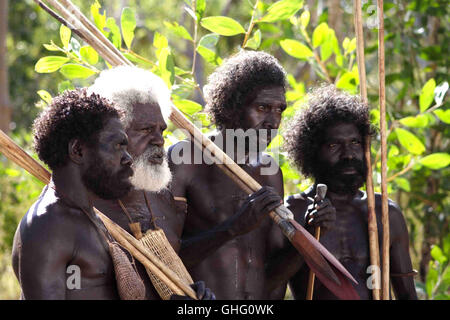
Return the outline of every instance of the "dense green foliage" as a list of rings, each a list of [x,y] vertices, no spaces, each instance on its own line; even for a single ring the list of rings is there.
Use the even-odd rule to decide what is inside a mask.
[[[105,9],[97,0],[90,4],[84,3],[79,7],[131,61],[161,76],[172,90],[174,103],[193,120],[201,122],[206,132],[214,129],[203,110],[202,87],[208,74],[227,57],[241,48],[266,51],[277,57],[288,72],[289,88],[287,94],[288,108],[283,115],[285,124],[302,105],[302,100],[309,88],[321,82],[335,83],[337,87],[352,93],[359,93],[359,77],[356,62],[356,52],[351,1],[342,1],[342,28],[334,30],[329,24],[331,8],[327,6],[330,1],[319,1],[320,5],[306,6],[303,0],[260,1],[229,1],[207,0],[187,1],[168,0],[162,4],[158,1],[129,1],[126,8],[120,8],[119,1],[109,1]],[[449,8],[444,1],[399,1],[385,2],[386,100],[388,112],[388,190],[391,198],[400,204],[407,220],[414,266],[422,274],[416,281],[422,298],[449,299],[450,274],[449,193],[450,156],[448,152],[450,114],[449,103],[445,99],[448,83]],[[108,66],[94,50],[72,35],[69,29],[62,27],[29,0],[10,4],[10,33],[8,44],[10,54],[11,94],[14,105],[14,120],[17,125],[14,136],[21,146],[30,147],[30,124],[39,108],[45,107],[52,97],[69,88],[91,84],[97,74]],[[0,206],[0,250],[8,257],[15,228],[28,207],[36,197],[42,185],[21,170],[0,158],[1,201]],[[370,1],[366,1],[363,10],[366,64],[369,100],[372,107],[371,115],[374,125],[379,126],[376,9]],[[302,178],[281,152],[279,157],[284,176],[286,196],[305,189],[310,182]],[[0,259],[0,298],[15,298],[13,288],[3,296],[3,287],[10,285],[11,270],[7,271],[4,260]],[[379,140],[378,136],[372,144],[375,188],[379,190],[380,165]],[[165,134],[167,146],[183,138],[173,134],[174,126],[170,125]],[[280,134],[269,147],[270,152],[280,153],[283,142]]]

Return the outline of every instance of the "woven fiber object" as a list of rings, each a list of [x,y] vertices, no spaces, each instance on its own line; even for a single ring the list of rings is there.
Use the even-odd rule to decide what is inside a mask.
[[[131,263],[127,255],[117,242],[109,242],[109,249],[113,262],[117,286],[117,287],[121,300],[145,300],[145,286],[136,269],[135,265]]]
[[[155,255],[160,259],[160,261],[178,275],[180,279],[184,281],[188,285],[194,282],[192,279],[181,260],[170,244],[163,230],[159,228],[155,230],[148,230],[145,234],[139,241]],[[147,268],[147,271],[152,283],[160,296],[164,300],[169,300],[174,293],[167,285],[151,272]]]

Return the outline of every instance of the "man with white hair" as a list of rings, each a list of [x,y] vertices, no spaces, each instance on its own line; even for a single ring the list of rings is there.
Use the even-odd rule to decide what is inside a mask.
[[[103,71],[89,90],[113,102],[115,107],[122,111],[121,121],[128,136],[128,151],[134,160],[132,166],[134,173],[130,181],[134,188],[126,195],[118,200],[104,200],[100,198],[96,198],[93,205],[126,230],[131,233],[130,223],[139,224],[143,235],[149,229],[161,228],[164,232],[174,250],[178,252],[180,245],[180,239],[184,221],[184,207],[178,207],[171,193],[167,187],[171,179],[171,175],[164,146],[163,131],[167,128],[166,121],[168,114],[170,102],[170,92],[162,80],[150,72],[136,67],[123,66]],[[137,268],[145,282],[147,298],[152,299],[158,299],[158,295],[147,276],[144,267],[136,261]],[[208,299],[215,298],[201,281],[196,283],[195,288],[199,298]]]

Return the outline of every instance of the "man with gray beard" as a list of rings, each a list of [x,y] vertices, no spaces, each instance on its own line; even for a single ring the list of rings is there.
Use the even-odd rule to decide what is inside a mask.
[[[122,111],[121,121],[128,137],[128,151],[133,158],[132,166],[134,173],[131,179],[133,189],[126,195],[118,200],[104,200],[96,197],[93,205],[124,229],[132,233],[129,224],[139,222],[143,235],[147,230],[161,228],[164,232],[174,250],[178,252],[180,245],[180,239],[184,221],[185,207],[178,206],[167,186],[171,180],[171,175],[164,146],[163,131],[167,128],[165,118],[168,114],[170,99],[170,92],[161,79],[150,72],[136,67],[122,66],[108,70],[104,70],[88,90],[114,102],[114,106]],[[159,295],[149,280],[144,267],[136,261],[138,271],[143,279],[146,287],[146,298],[151,299],[159,299]],[[199,299],[214,299],[214,294],[200,281],[195,283],[194,288]]]

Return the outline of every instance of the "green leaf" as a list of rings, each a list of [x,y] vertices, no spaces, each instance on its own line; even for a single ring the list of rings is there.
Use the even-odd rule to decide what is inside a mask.
[[[399,177],[394,180],[398,187],[402,189],[407,192],[410,192],[411,190],[410,181],[405,178]]]
[[[44,47],[49,51],[60,51],[60,48],[53,43],[53,42],[52,40],[50,44],[43,44]]]
[[[66,57],[56,56],[48,56],[40,59],[38,61],[35,66],[35,71],[39,73],[51,73],[56,71],[63,65],[70,60]]]
[[[239,22],[231,18],[223,16],[213,16],[207,17],[202,19],[200,23],[204,28],[218,34],[226,36],[231,36],[244,33],[246,32]]]
[[[62,93],[67,90],[74,90],[75,88],[72,83],[72,82],[68,80],[64,80],[58,84],[58,92],[61,93]]]
[[[316,48],[321,45],[327,39],[329,30],[327,23],[323,22],[316,27],[313,33],[312,39],[313,47]]]
[[[196,102],[189,100],[174,100],[174,103],[176,106],[178,108],[183,112],[187,114],[192,115],[197,112],[201,111],[203,108],[201,105]]]
[[[436,245],[434,245],[431,250],[431,256],[432,256],[434,260],[438,261],[440,265],[444,265],[447,260],[449,260],[445,256],[440,247]]]
[[[422,89],[419,97],[419,101],[420,111],[423,112],[429,108],[434,99],[434,91],[436,87],[436,83],[434,79],[433,78],[429,80],[428,80]]]
[[[263,22],[274,22],[288,19],[292,16],[299,10],[303,7],[303,0],[281,0],[273,4],[268,8],[267,13],[260,21]]]
[[[10,177],[16,177],[20,176],[21,172],[18,170],[10,168],[6,168],[5,171],[6,175],[8,175]]]
[[[38,90],[37,93],[43,101],[49,105],[51,103],[52,99],[52,97],[50,93],[45,90]]]
[[[335,34],[334,30],[330,29],[328,33],[327,39],[323,43],[320,49],[321,57],[322,61],[326,61],[334,52],[338,54],[340,54],[339,50],[338,41],[335,35]]]
[[[222,63],[222,59],[216,54],[216,52],[203,46],[200,46],[200,44],[197,48],[197,52],[209,63],[210,63],[215,66],[219,65]]]
[[[70,42],[71,34],[71,29],[70,29],[64,25],[61,25],[60,30],[60,38],[62,43],[64,47],[64,48],[68,48],[69,42]]]
[[[108,37],[116,48],[120,49],[121,48],[122,40],[120,29],[116,23],[115,19],[110,17],[110,18],[107,19],[106,24],[107,28],[111,31]]]
[[[422,154],[425,150],[425,147],[421,141],[412,133],[404,129],[400,128],[395,128],[395,132],[400,143],[400,144],[413,154],[418,155]]]
[[[103,14],[100,14],[99,9],[100,11],[101,6],[98,0],[96,0],[94,4],[92,4],[90,10],[94,20],[95,25],[97,26],[99,30],[101,30],[103,34],[107,34],[104,30],[104,29],[106,25],[106,12],[103,12]]]
[[[203,16],[206,6],[206,0],[197,0],[196,3],[196,11],[197,19],[200,20]]]
[[[434,113],[441,121],[445,123],[450,124],[450,109],[443,111],[445,110],[437,109],[439,110],[435,110]]]
[[[419,162],[423,165],[431,169],[436,170],[441,169],[447,167],[450,163],[450,154],[446,153],[434,153],[429,155],[422,158]]]
[[[310,19],[310,12],[308,10],[304,10],[306,11],[303,11],[300,17],[300,22],[302,27],[305,28],[306,28],[309,23]]]
[[[408,127],[420,128],[424,128],[428,126],[429,121],[427,116],[423,114],[419,114],[418,116],[412,117],[413,116],[403,118],[399,120],[400,123]]]
[[[171,22],[164,22],[165,26],[175,35],[184,39],[189,40],[193,40],[191,36],[184,26],[179,25],[177,22],[169,23]]]
[[[285,52],[294,57],[302,60],[306,60],[310,57],[313,57],[314,55],[313,53],[307,46],[296,40],[289,39],[285,39],[280,41],[280,45],[283,49]]]
[[[80,50],[80,54],[83,59],[88,63],[91,65],[95,65],[98,62],[99,58],[98,54],[92,47],[88,46],[83,46]]]
[[[222,63],[222,59],[216,54],[216,49],[215,47],[220,37],[218,34],[212,33],[204,36],[200,39],[199,44],[197,47],[197,52],[208,62],[215,66],[219,65]]]
[[[136,22],[135,15],[132,9],[128,7],[126,7],[122,10],[121,21],[121,26],[123,38],[126,45],[128,49],[131,49],[131,45],[134,37],[134,31],[136,27]]]
[[[215,50],[215,46],[216,46],[220,37],[218,34],[212,33],[210,34],[208,34],[202,37],[199,42],[199,46],[202,46],[212,50]]]
[[[356,48],[356,38],[350,39],[346,37],[343,42],[342,44],[343,50],[344,48],[345,54],[347,54],[353,52]]]
[[[123,53],[126,58],[132,62],[138,64],[138,65],[147,69],[151,69],[154,65],[154,64],[144,59],[131,54],[127,52],[125,52]]]
[[[426,283],[425,288],[426,286],[426,292],[428,296],[428,298],[432,298],[433,290],[438,280],[438,271],[432,267],[434,266],[430,260],[429,270],[428,273],[426,277]]]
[[[60,70],[60,71],[66,78],[70,79],[74,79],[78,78],[85,79],[97,73],[93,70],[81,65],[75,64],[67,64],[63,66],[62,66]]]
[[[339,79],[336,84],[337,88],[346,90],[350,92],[355,92],[358,84],[359,83],[358,78],[358,74],[353,71],[349,72],[345,72]]]
[[[247,42],[245,46],[245,48],[250,48],[256,50],[258,49],[261,43],[261,31],[259,30],[257,30],[253,35]]]
[[[167,47],[168,47],[168,41],[166,37],[162,35],[158,32],[155,32],[153,42],[153,46],[159,49],[161,49]]]
[[[153,45],[156,49],[157,47],[156,54],[158,57],[160,54],[161,49],[169,47],[168,46],[168,41],[166,37],[155,31],[153,41]]]
[[[158,58],[159,64],[159,69],[161,76],[161,77],[169,88],[169,90],[174,82],[175,74],[173,57],[168,47],[160,49],[160,53]]]

